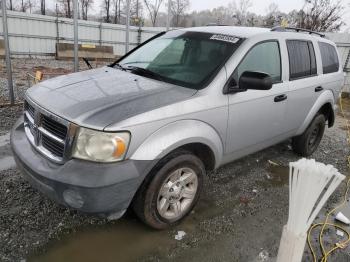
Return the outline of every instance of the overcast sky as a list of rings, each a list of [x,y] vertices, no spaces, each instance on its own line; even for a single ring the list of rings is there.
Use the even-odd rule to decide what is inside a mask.
[[[256,0],[252,0],[253,5],[252,6],[249,10],[258,14],[265,14],[267,6],[271,3],[274,2],[278,4],[280,11],[287,12],[288,12],[294,9],[299,9],[303,6],[304,0],[278,0],[274,1]],[[211,9],[220,6],[220,5],[225,6],[229,4],[233,0],[220,0],[216,1],[210,0],[190,0],[191,6],[190,5],[190,10],[198,10]],[[238,2],[239,0],[235,1]]]

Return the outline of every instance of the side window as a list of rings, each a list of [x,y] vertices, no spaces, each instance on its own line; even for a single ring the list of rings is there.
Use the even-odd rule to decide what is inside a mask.
[[[238,83],[239,78],[243,72],[248,71],[256,71],[263,72],[268,74],[273,78],[273,82],[277,82],[281,81],[281,59],[280,54],[279,45],[277,41],[270,41],[266,42],[263,42],[255,46],[249,51],[235,70],[233,77],[236,83]]]
[[[312,42],[308,41],[298,40],[286,40],[288,52],[289,62],[290,80],[311,76],[317,74],[316,59],[314,49]]]
[[[325,74],[329,73],[336,72],[339,70],[339,63],[337,53],[335,47],[327,43],[322,42],[318,42],[321,54],[322,63],[323,69],[323,73]]]

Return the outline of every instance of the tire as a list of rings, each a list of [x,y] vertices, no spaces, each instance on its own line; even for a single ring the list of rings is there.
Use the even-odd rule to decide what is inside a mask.
[[[172,226],[178,223],[189,214],[198,201],[203,185],[203,179],[206,173],[204,165],[201,160],[191,153],[183,150],[180,150],[170,154],[162,159],[151,172],[136,194],[133,203],[133,209],[137,216],[145,223],[155,229],[164,229]]]
[[[322,114],[318,114],[313,120],[309,126],[302,135],[293,138],[292,141],[292,145],[293,151],[299,155],[306,157],[310,156],[317,148],[319,145],[323,136],[325,128],[325,116]]]

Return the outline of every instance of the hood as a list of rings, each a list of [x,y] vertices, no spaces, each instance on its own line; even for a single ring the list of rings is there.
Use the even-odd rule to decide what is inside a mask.
[[[96,129],[102,129],[111,124],[117,123],[130,117],[164,106],[184,100],[195,94],[196,90],[170,84],[136,75],[131,73],[108,67],[96,69],[61,76],[44,81],[34,86],[28,90],[26,95],[33,101],[50,112],[79,125]]]

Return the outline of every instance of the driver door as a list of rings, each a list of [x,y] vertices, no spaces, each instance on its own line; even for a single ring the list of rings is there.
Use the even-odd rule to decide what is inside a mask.
[[[226,146],[226,153],[232,155],[236,158],[252,152],[257,151],[265,147],[273,144],[277,141],[283,139],[284,135],[287,131],[285,125],[287,101],[287,92],[288,88],[287,84],[282,82],[282,66],[279,42],[275,40],[261,42],[255,45],[248,51],[231,76],[229,81],[230,85],[239,88],[237,84],[242,73],[246,71],[257,71],[269,74],[272,77],[273,83],[271,90],[249,90],[242,92],[228,94],[229,106],[228,131]]]

